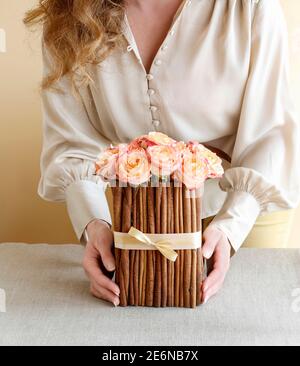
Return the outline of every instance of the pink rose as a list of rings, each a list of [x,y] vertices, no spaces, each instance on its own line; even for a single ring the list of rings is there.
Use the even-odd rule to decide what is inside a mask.
[[[220,177],[224,174],[224,170],[222,166],[222,159],[218,157],[218,155],[207,148],[203,145],[197,142],[189,142],[188,145],[189,149],[194,152],[198,151],[201,155],[207,159],[208,167],[208,178],[216,178]]]
[[[154,175],[159,176],[167,176],[173,173],[177,169],[179,168],[181,162],[180,157],[180,150],[176,149],[176,147],[164,145],[156,145],[148,148],[147,151],[150,157],[151,161],[151,171]]]
[[[116,178],[116,163],[119,152],[119,148],[117,147],[112,147],[107,149],[100,153],[95,164],[96,168],[96,174],[104,178],[105,179],[111,180]]]
[[[174,174],[174,178],[181,182],[185,184],[188,189],[197,189],[201,187],[207,177],[208,172],[209,172],[206,158],[202,156],[202,154],[197,151],[193,152],[187,147],[182,154],[182,164],[180,168],[176,170]]]
[[[164,145],[168,146],[176,143],[176,140],[173,139],[168,136],[167,135],[160,132],[150,132],[146,137],[147,139],[155,145]]]
[[[147,154],[143,148],[139,148],[135,149],[127,149],[122,151],[119,155],[117,162],[117,174],[120,181],[134,185],[138,185],[143,183],[149,180],[150,176],[150,164],[148,160]]]
[[[129,145],[128,149],[130,150],[134,150],[140,148],[142,148],[146,150],[149,146],[151,146],[155,145],[155,143],[149,140],[147,135],[143,135],[133,140],[132,141]]]

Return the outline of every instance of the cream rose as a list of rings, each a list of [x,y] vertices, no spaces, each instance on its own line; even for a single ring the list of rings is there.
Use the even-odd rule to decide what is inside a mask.
[[[198,151],[201,155],[207,159],[208,169],[208,173],[207,177],[210,178],[216,178],[220,177],[224,174],[224,170],[222,166],[222,159],[218,157],[218,155],[207,148],[203,145],[197,142],[189,142],[188,146],[190,150],[194,152]]]
[[[107,149],[100,153],[95,164],[96,170],[96,174],[104,178],[104,179],[111,180],[116,178],[116,163],[119,152],[119,148],[117,147],[112,147]]]
[[[156,145],[166,145],[168,146],[176,143],[176,140],[173,139],[168,136],[167,135],[160,132],[151,132],[145,137],[149,140],[148,141]]]
[[[174,178],[185,184],[188,189],[196,189],[201,187],[207,177],[209,171],[207,161],[205,157],[203,157],[201,153],[197,151],[193,152],[187,147],[182,154],[182,163],[180,169],[177,169],[174,174]]]
[[[176,146],[158,145],[148,147],[147,152],[149,155],[151,162],[151,171],[153,175],[160,176],[167,176],[173,173],[177,169],[179,168],[181,162],[180,157],[180,150],[177,149]]]
[[[141,148],[135,149],[128,149],[124,151],[124,148],[120,153],[117,162],[117,175],[120,181],[134,185],[138,185],[143,183],[149,180],[150,176],[150,164],[145,150]]]
[[[142,148],[146,150],[149,146],[152,146],[156,144],[148,139],[148,135],[143,135],[133,140],[132,141],[129,145],[128,150],[134,150],[140,148]]]

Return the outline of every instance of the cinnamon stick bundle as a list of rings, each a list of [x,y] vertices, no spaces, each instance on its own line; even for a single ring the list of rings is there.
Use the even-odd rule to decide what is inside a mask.
[[[134,305],[163,307],[168,306],[195,307],[201,303],[201,285],[203,274],[203,263],[201,249],[193,249],[177,250],[178,257],[175,262],[169,261],[158,250],[120,250],[115,247],[116,267],[116,282],[120,287],[120,306]],[[160,183],[159,187],[141,186],[137,188],[129,187],[113,187],[114,231],[128,232],[132,225],[145,233],[185,233],[201,231],[201,197],[198,197],[195,191],[190,191],[184,186],[176,186],[172,180],[168,188],[164,183]]]

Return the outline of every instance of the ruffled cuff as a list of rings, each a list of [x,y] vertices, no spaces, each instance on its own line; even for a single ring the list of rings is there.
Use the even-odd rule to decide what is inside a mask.
[[[245,191],[229,191],[221,209],[213,219],[210,224],[215,226],[225,233],[235,253],[240,248],[253,226],[260,213],[260,204],[252,194]]]
[[[82,244],[86,243],[84,232],[88,223],[94,219],[101,219],[107,222],[111,225],[112,221],[105,193],[105,186],[96,183],[88,180],[81,180],[79,181],[75,181],[68,186],[65,191],[65,197],[68,213],[76,235],[78,239]]]

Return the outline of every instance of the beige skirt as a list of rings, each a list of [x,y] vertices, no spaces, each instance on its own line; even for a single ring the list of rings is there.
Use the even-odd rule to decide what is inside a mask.
[[[289,240],[291,229],[293,222],[294,216],[296,209],[288,209],[274,212],[259,216],[256,221],[252,229],[241,247],[264,248],[285,248],[289,247]],[[203,226],[203,232],[205,229],[215,216],[211,216],[202,220]]]

